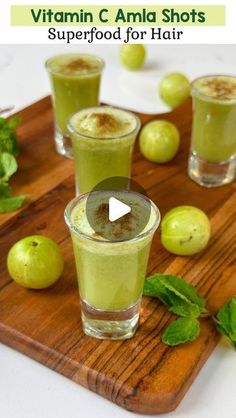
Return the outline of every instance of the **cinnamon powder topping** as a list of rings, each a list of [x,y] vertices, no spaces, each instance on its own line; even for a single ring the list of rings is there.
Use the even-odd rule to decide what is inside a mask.
[[[60,69],[60,71],[67,75],[72,75],[76,73],[83,72],[90,72],[95,71],[99,69],[98,65],[92,63],[87,60],[80,58],[76,58],[65,64],[61,64]]]
[[[118,129],[119,129],[120,125],[116,119],[110,114],[106,113],[93,113],[92,116],[95,120],[95,122],[97,129],[106,131],[110,132],[115,131]]]
[[[95,112],[97,111],[87,114],[81,122],[80,129],[82,128],[81,132],[89,132],[87,133],[93,132],[93,135],[104,138],[108,137],[121,132],[124,128],[127,129],[128,122],[121,121],[110,113],[106,112]]]
[[[132,233],[135,226],[136,226],[135,217],[131,212],[120,218],[114,222],[110,223],[109,218],[109,204],[102,203],[97,209],[95,214],[100,231],[95,231],[98,236],[103,234],[107,226],[109,229],[109,235],[117,239],[121,239]]]
[[[220,78],[214,77],[216,78],[208,78],[204,80],[201,80],[200,90],[206,89],[206,94],[217,99],[231,99],[236,98],[236,80],[234,81],[231,80],[226,78]]]
[[[97,208],[96,212],[96,216],[98,220],[102,223],[108,222],[107,221],[109,214],[109,204],[103,203]]]

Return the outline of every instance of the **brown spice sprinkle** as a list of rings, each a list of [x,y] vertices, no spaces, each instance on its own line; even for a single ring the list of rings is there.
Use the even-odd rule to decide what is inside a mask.
[[[211,78],[202,81],[202,87],[207,87],[211,91],[211,95],[215,98],[222,99],[231,99],[236,97],[236,81],[234,82],[233,82],[229,80],[218,78]]]
[[[133,229],[131,225],[132,219],[134,219],[134,216],[130,213],[129,213],[115,222],[117,222],[116,228],[114,228],[113,234],[115,238],[123,238],[121,237],[128,233],[132,233],[132,229]]]
[[[81,58],[77,58],[70,61],[70,62],[66,64],[62,64],[60,67],[61,72],[68,75],[72,75],[75,73],[79,72],[94,71],[98,70],[98,65],[93,64],[87,60]]]
[[[92,116],[95,119],[97,128],[101,131],[103,131],[108,132],[117,130],[120,126],[119,122],[111,115],[107,113],[103,113],[97,112],[99,113],[93,113]]]
[[[121,238],[129,233],[132,233],[133,228],[131,224],[132,224],[132,220],[136,219],[135,218],[131,212],[129,213],[123,217],[112,223],[111,228],[111,233],[114,237],[118,239]],[[102,231],[109,221],[108,219],[109,215],[109,204],[103,203],[97,208],[96,213],[96,215],[101,230]],[[96,231],[96,236],[102,235],[102,234]]]
[[[101,237],[101,233],[97,232],[94,232],[92,235],[92,237],[96,238],[100,238]]]
[[[97,208],[96,212],[96,216],[99,221],[103,223],[106,223],[108,218],[109,212],[109,204],[103,203]]]

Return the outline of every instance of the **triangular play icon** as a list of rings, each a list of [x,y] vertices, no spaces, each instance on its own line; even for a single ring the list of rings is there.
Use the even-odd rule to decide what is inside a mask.
[[[117,220],[122,217],[131,212],[131,210],[130,206],[129,206],[117,199],[113,197],[110,197],[109,200],[109,221],[112,222],[116,221]]]

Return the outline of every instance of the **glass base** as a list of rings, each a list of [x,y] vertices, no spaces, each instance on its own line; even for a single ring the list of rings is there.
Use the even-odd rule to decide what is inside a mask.
[[[55,127],[55,141],[56,149],[59,154],[68,158],[73,159],[73,154],[71,141],[69,135],[64,135],[58,127]]]
[[[89,336],[94,337],[100,339],[107,339],[114,340],[127,339],[133,337],[138,326],[139,320],[140,301],[135,305],[126,310],[120,311],[104,311],[96,309],[90,306],[85,302],[81,300],[82,321],[84,333]]]
[[[235,179],[236,169],[236,161],[234,157],[233,157],[227,161],[215,163],[208,162],[198,157],[196,153],[192,152],[189,157],[188,170],[189,176],[192,180],[201,185],[209,188],[213,187],[217,187],[225,185],[231,182]]]

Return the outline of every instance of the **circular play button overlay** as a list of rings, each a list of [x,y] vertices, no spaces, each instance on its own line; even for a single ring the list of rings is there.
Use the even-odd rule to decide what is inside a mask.
[[[105,180],[100,183],[89,193],[86,204],[86,213],[88,221],[95,233],[94,237],[99,239],[103,238],[110,241],[120,241],[133,239],[145,231],[150,219],[151,211],[151,205],[149,200],[146,196],[146,192],[139,184],[128,178],[124,177],[113,177]]]

